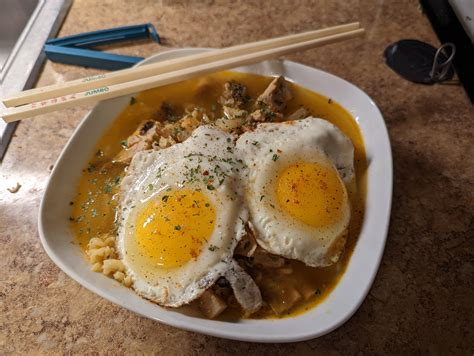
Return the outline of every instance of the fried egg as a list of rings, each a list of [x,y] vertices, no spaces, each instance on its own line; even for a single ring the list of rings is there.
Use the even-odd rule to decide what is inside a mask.
[[[177,307],[190,302],[198,297],[220,277],[236,269],[233,253],[235,246],[245,232],[244,225],[247,220],[247,212],[244,206],[239,176],[242,165],[233,155],[234,144],[231,136],[212,127],[201,126],[184,142],[163,150],[139,152],[134,157],[123,180],[121,187],[122,198],[118,215],[118,250],[127,273],[133,279],[133,287],[137,293],[164,306]]]
[[[344,246],[351,215],[351,209],[346,186],[354,179],[353,154],[353,144],[337,127],[325,120],[311,117],[303,120],[291,121],[280,123],[262,123],[254,131],[243,134],[236,143],[237,153],[248,167],[245,200],[250,213],[250,219],[257,233],[257,243],[271,253],[302,261],[307,265],[317,267],[330,265],[337,262]]]

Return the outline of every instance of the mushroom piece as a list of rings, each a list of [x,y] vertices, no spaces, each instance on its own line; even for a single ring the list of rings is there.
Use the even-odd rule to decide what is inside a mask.
[[[258,247],[257,243],[255,239],[255,234],[253,228],[253,227],[250,222],[249,222],[246,228],[247,233],[242,238],[239,242],[234,252],[236,256],[237,255],[247,257],[251,257],[254,253]]]
[[[283,257],[269,253],[261,247],[257,247],[255,251],[252,255],[251,263],[253,266],[258,265],[262,266],[264,268],[279,268],[283,267],[285,263],[285,259]]]
[[[233,260],[232,263],[232,268],[228,270],[224,276],[228,282],[229,282],[234,293],[235,298],[245,312],[250,315],[260,309],[262,305],[262,298],[260,290],[254,281],[237,262]]]

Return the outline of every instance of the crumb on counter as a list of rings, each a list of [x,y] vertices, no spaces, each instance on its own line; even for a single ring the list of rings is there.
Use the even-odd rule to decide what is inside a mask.
[[[18,192],[22,186],[21,184],[17,182],[15,186],[11,188],[7,188],[7,189],[9,192],[14,194]]]

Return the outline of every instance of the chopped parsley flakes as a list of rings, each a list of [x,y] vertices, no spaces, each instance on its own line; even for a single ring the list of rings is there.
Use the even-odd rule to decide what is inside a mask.
[[[211,245],[208,247],[209,251],[213,252],[217,250],[218,249],[220,248],[214,245]]]

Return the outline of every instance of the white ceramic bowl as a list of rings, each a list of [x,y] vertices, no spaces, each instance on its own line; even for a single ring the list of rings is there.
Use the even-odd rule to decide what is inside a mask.
[[[392,159],[389,139],[382,115],[372,100],[362,91],[348,82],[326,72],[288,61],[272,61],[236,70],[268,75],[280,74],[301,85],[332,98],[349,110],[360,126],[364,138],[368,161],[368,191],[366,213],[361,233],[345,274],[332,292],[322,304],[302,315],[296,317],[274,320],[242,320],[238,322],[215,321],[198,318],[160,307],[138,296],[131,290],[120,286],[113,280],[90,270],[90,265],[76,245],[71,244],[73,237],[69,229],[68,219],[70,212],[69,201],[73,200],[81,173],[91,156],[96,143],[104,131],[129,102],[130,96],[107,100],[97,105],[82,121],[67,144],[54,167],[40,207],[39,222],[39,232],[43,246],[50,257],[63,271],[83,286],[114,303],[141,315],[175,327],[215,336],[237,340],[261,342],[290,342],[314,338],[332,331],[350,318],[365,298],[374,279],[383,253],[389,222],[392,191]],[[205,51],[205,49],[181,49],[158,54],[147,59],[141,63],[149,63]]]

